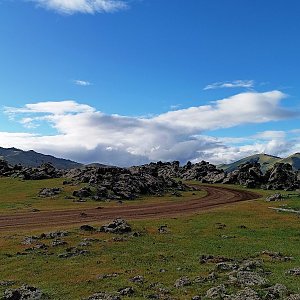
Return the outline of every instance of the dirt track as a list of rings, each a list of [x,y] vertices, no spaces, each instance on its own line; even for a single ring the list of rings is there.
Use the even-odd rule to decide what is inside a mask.
[[[0,216],[0,231],[11,231],[21,229],[38,229],[40,228],[89,223],[106,221],[118,217],[122,217],[128,219],[141,219],[154,218],[169,217],[192,213],[227,204],[260,198],[258,194],[246,191],[240,191],[228,188],[209,186],[201,186],[201,189],[207,192],[206,196],[198,199],[182,201],[132,205],[121,205],[117,207],[110,207],[99,209],[95,208],[57,211],[34,212],[5,215]]]

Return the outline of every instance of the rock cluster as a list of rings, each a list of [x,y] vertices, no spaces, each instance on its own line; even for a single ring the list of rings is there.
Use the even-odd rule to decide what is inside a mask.
[[[16,289],[8,289],[5,291],[3,296],[3,300],[26,300],[24,299],[38,300],[42,299],[43,294],[41,290],[35,287],[30,286],[26,285],[22,285],[20,288]]]
[[[159,175],[159,169],[157,164],[150,164],[146,166],[134,167],[129,169],[112,167],[89,167],[68,172],[66,176],[77,182],[89,183],[90,187],[84,188],[78,191],[75,191],[73,195],[81,198],[90,197],[96,200],[110,199],[115,200],[119,200],[123,199],[130,200],[142,195],[161,195],[168,191],[181,191],[186,189],[186,186],[168,176]]]
[[[21,165],[17,165],[13,166],[9,165],[6,161],[1,160],[0,163],[0,176],[9,177],[13,177],[20,178],[24,180],[37,180],[54,178],[58,178],[62,176],[64,172],[53,167],[51,164],[47,163],[43,164],[39,167],[35,168],[31,167],[25,167]]]

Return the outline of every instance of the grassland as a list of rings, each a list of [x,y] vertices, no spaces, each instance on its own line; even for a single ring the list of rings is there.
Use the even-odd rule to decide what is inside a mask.
[[[183,276],[193,279],[199,276],[207,276],[215,267],[213,263],[199,264],[200,255],[207,254],[232,258],[244,258],[255,257],[264,250],[280,252],[295,259],[286,262],[274,261],[267,257],[257,256],[264,259],[265,268],[270,271],[268,278],[270,284],[279,282],[285,284],[292,292],[300,292],[299,278],[286,275],[286,270],[300,266],[300,255],[299,251],[300,233],[299,217],[295,214],[279,213],[268,208],[270,206],[279,206],[284,203],[288,206],[299,206],[300,199],[296,194],[283,201],[271,205],[262,199],[273,191],[257,191],[263,195],[261,200],[243,202],[191,215],[169,219],[129,221],[135,231],[142,232],[140,237],[125,236],[123,240],[113,238],[117,235],[94,232],[81,232],[78,227],[50,228],[45,232],[61,229],[67,230],[71,233],[63,239],[67,242],[68,246],[50,247],[51,240],[41,241],[49,246],[48,250],[38,250],[26,251],[30,246],[21,244],[25,236],[38,235],[43,231],[20,231],[0,234],[0,280],[11,280],[16,282],[15,287],[25,283],[39,287],[52,299],[64,300],[73,299],[81,299],[100,291],[114,292],[123,287],[132,286],[136,293],[129,299],[143,299],[156,291],[149,284],[159,282],[169,290],[173,299],[189,299],[196,294],[203,295],[207,289],[225,280],[221,276],[215,283],[207,282],[176,289],[174,285],[175,280]],[[38,190],[43,187],[62,186],[62,180],[20,182],[14,179],[1,179],[0,213],[10,213],[17,210],[25,210],[33,208],[45,209],[71,208],[77,205],[99,205],[91,201],[79,204],[64,198],[76,187],[64,187],[64,194],[52,199],[36,197]],[[85,238],[95,239],[90,246],[80,247],[90,251],[87,255],[68,258],[59,258],[58,254],[65,252],[66,247],[78,246]],[[189,192],[182,197],[173,198],[168,195],[164,197],[139,199],[134,201],[180,201],[185,197],[194,197]],[[140,274],[146,279],[143,284],[132,283],[128,279]],[[109,274],[115,272],[121,274],[115,278],[98,279],[99,274]],[[160,234],[157,229],[160,225],[167,225],[168,233]],[[218,223],[226,225],[221,230]],[[0,287],[0,294],[4,291],[5,287]],[[115,205],[108,202],[106,205]],[[229,287],[233,292],[235,288]],[[102,224],[90,224],[96,226]]]

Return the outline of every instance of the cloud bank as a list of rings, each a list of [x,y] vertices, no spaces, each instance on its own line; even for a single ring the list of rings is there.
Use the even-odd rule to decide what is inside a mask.
[[[282,132],[266,132],[242,139],[228,138],[217,138],[209,136],[207,132],[217,129],[227,128],[250,123],[262,123],[298,117],[298,113],[288,110],[281,105],[281,101],[287,96],[283,93],[275,90],[263,93],[252,92],[242,93],[204,105],[171,111],[152,117],[132,117],[117,115],[107,115],[86,104],[80,104],[72,100],[64,101],[42,102],[26,105],[20,108],[6,107],[5,112],[11,119],[19,122],[28,128],[38,127],[41,122],[46,122],[55,129],[56,134],[50,135],[34,134],[30,132],[22,133],[14,133],[0,132],[0,145],[4,147],[17,147],[27,150],[32,149],[45,153],[76,160],[84,163],[99,162],[124,166],[161,160],[165,161],[178,160],[184,163],[188,160],[195,161],[206,159],[216,163],[227,162],[241,157],[259,152],[265,152],[276,155],[295,148],[299,147],[300,141],[293,141],[293,146]]]
[[[100,13],[110,13],[125,9],[128,7],[125,1],[117,0],[30,0],[31,2],[35,2],[38,6],[55,11],[59,13],[72,15],[70,14],[81,13],[89,14]]]

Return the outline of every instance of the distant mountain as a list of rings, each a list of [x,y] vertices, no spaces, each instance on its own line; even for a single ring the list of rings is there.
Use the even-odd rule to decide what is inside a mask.
[[[282,158],[266,154],[257,154],[250,156],[229,164],[223,164],[218,166],[219,169],[222,169],[227,172],[231,172],[235,170],[241,165],[247,162],[257,162],[261,164],[262,171],[264,172],[270,168],[276,163],[290,163],[295,170],[300,170],[300,153],[296,153],[286,158]]]
[[[10,165],[20,164],[24,166],[35,167],[39,166],[44,163],[51,163],[55,167],[59,169],[69,169],[82,167],[83,165],[79,163],[73,161],[60,158],[57,158],[53,156],[41,154],[36,152],[32,150],[28,151],[24,151],[19,149],[13,148],[4,148],[0,147],[0,159],[6,160]]]

